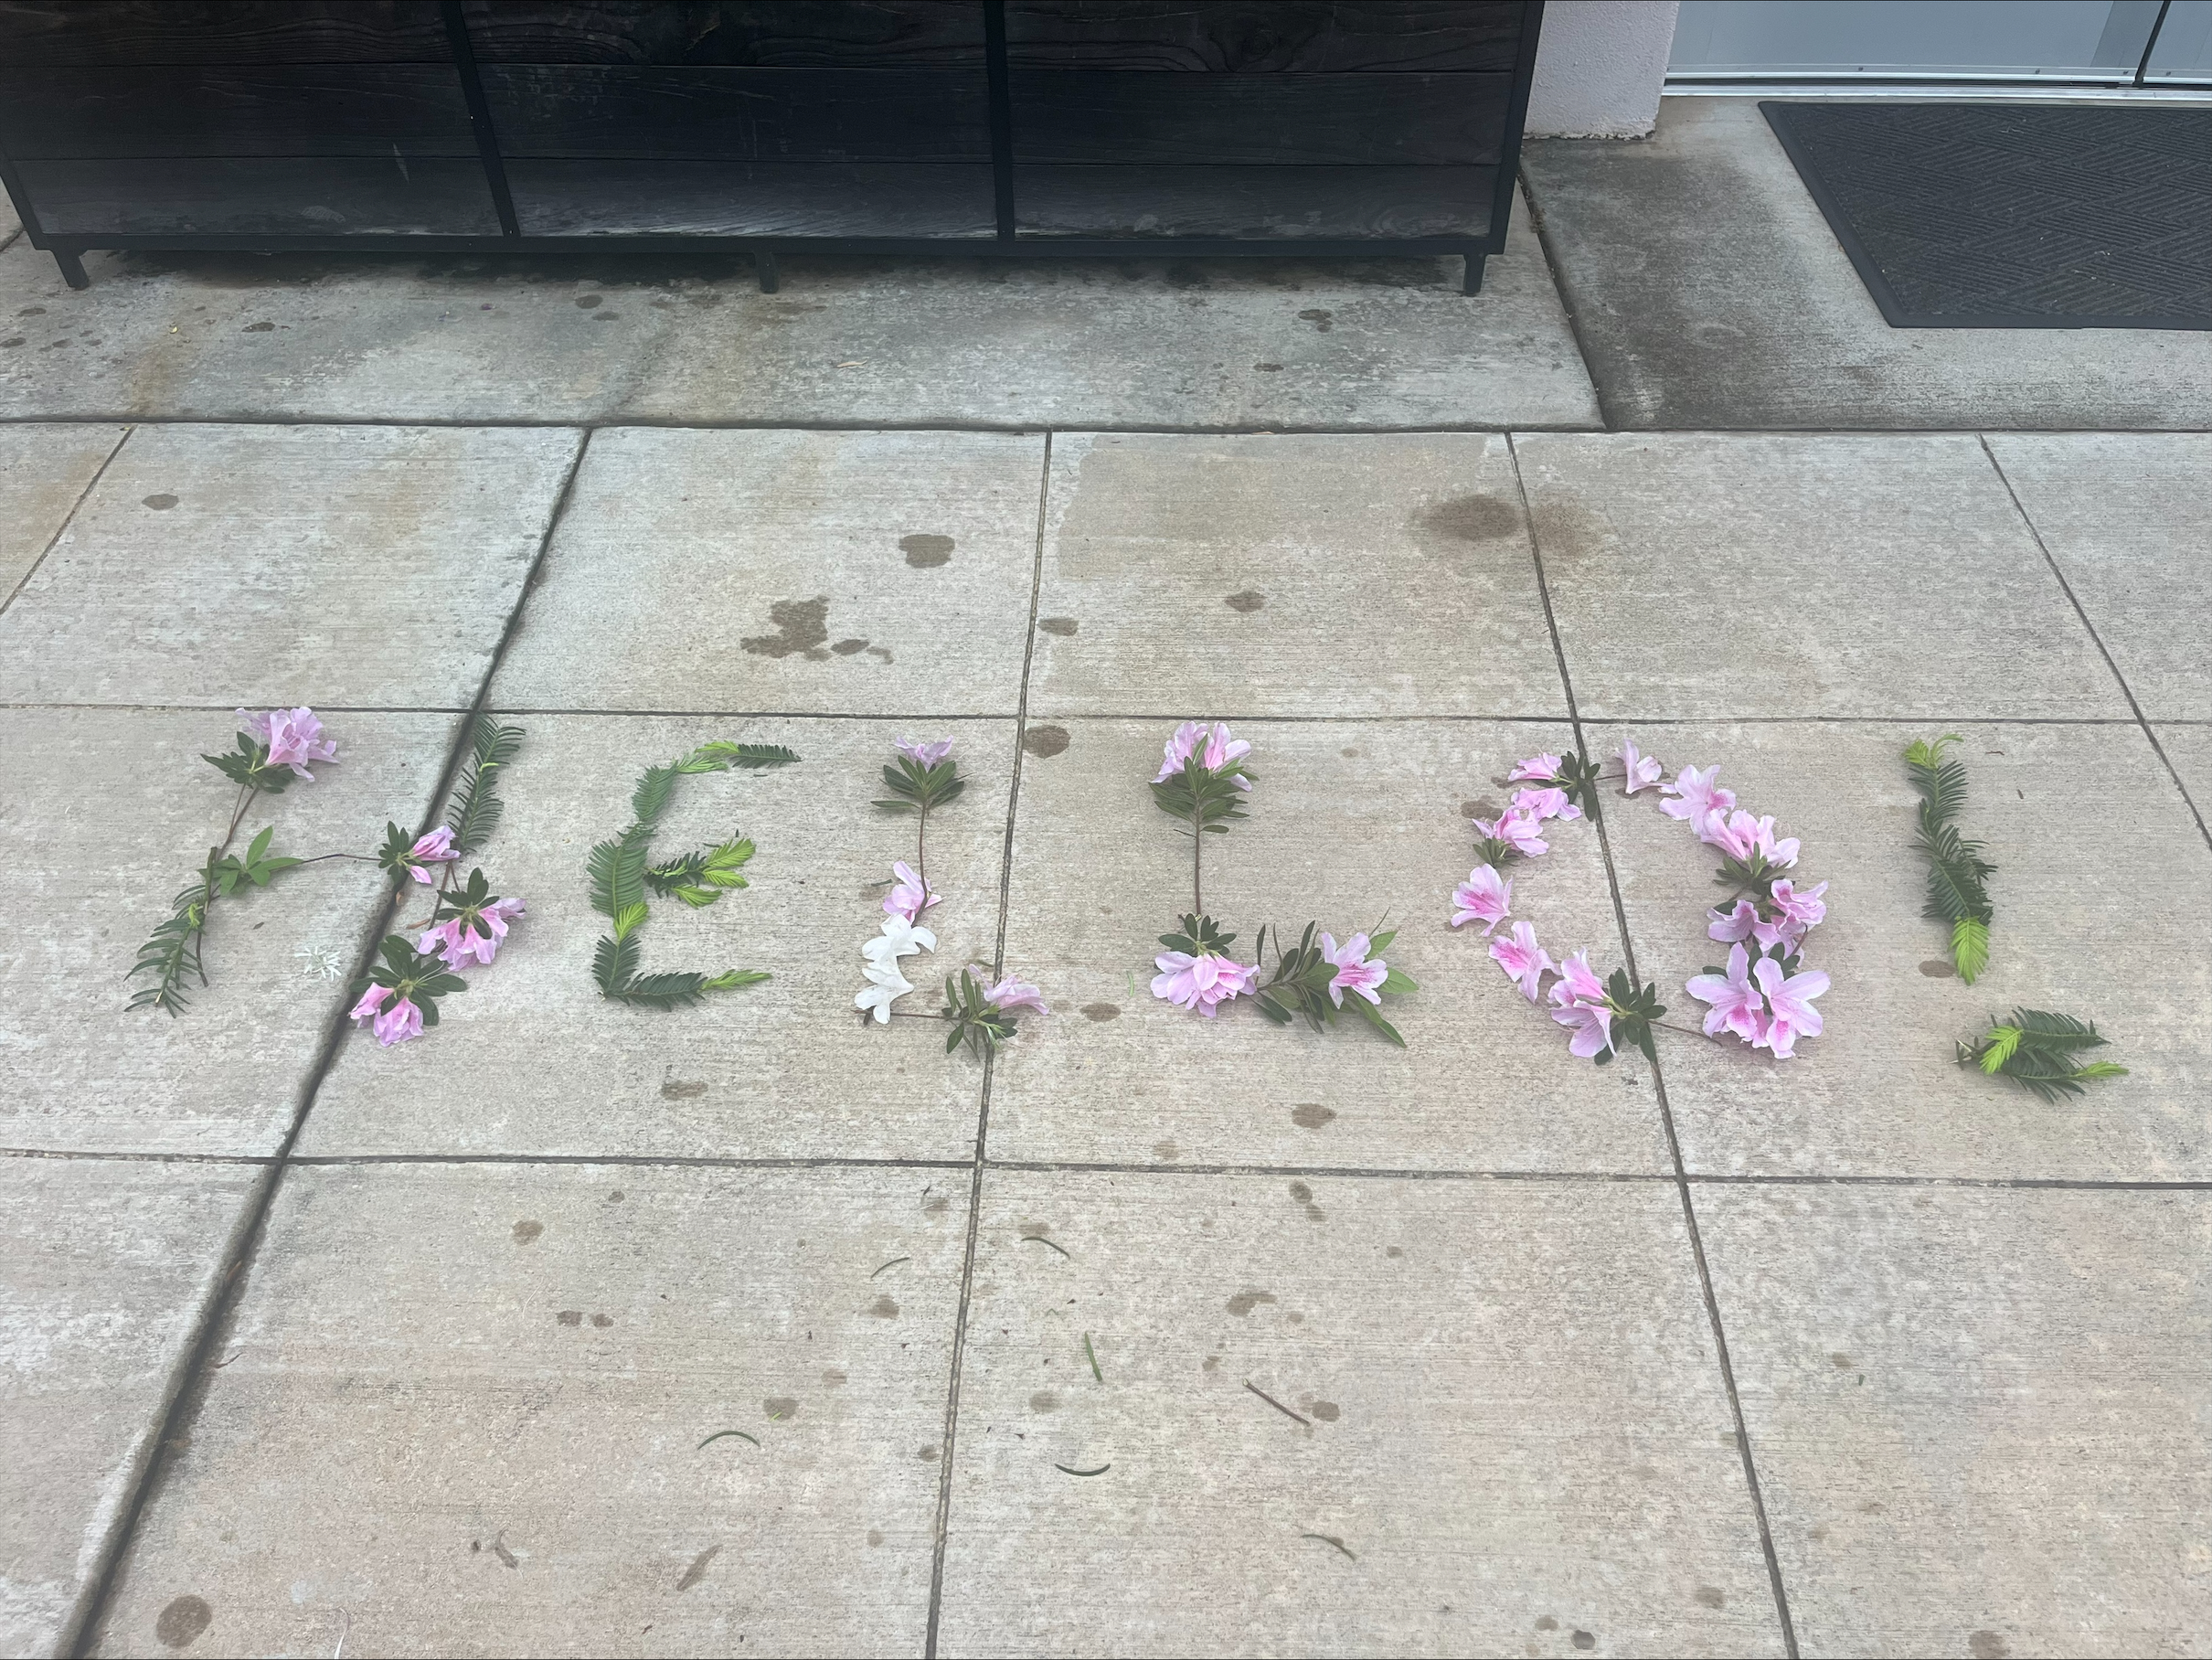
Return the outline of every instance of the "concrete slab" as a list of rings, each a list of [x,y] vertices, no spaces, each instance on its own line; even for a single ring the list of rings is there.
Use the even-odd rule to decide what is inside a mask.
[[[1671,1183],[1317,1181],[1293,1187],[1274,1177],[992,1174],[988,1179],[955,1446],[941,1644],[949,1653],[1070,1655],[1779,1653],[1781,1636],[1682,1217]],[[1071,1261],[1023,1242],[1035,1232],[1065,1246]]]
[[[2181,726],[2163,724],[2155,728],[2162,749],[2178,774],[2185,790],[2192,799],[2200,820],[2212,819],[2212,727],[2202,725]]]
[[[1472,435],[1199,437],[1083,435],[1055,438],[1031,708],[1047,714],[1157,714],[1196,704],[1227,715],[1566,714],[1507,444],[1501,437]]]
[[[146,1653],[187,1627],[214,1653],[350,1653],[872,1654],[917,1652],[926,1619],[952,1334],[964,1239],[965,1193],[914,1171],[765,1172],[590,1165],[307,1167],[289,1174],[228,1342],[238,1356],[211,1380],[186,1450],[164,1474],[96,1642],[101,1653]]]
[[[2201,428],[2212,425],[2212,335],[2186,331],[1890,329],[1752,100],[1667,97],[1648,142],[1537,140],[1523,149],[1523,168],[1611,424],[1678,429],[1824,428]]]
[[[2202,1655],[2212,1579],[2202,1521],[2212,1504],[2212,1390],[2197,1360],[2212,1339],[2212,1195],[2177,1193],[1803,1187],[1700,1189],[1696,1208],[1798,1636],[1807,1655]]]
[[[872,810],[899,722],[529,716],[524,749],[505,775],[506,814],[483,863],[495,891],[523,895],[530,908],[499,960],[446,1008],[439,1030],[422,1041],[384,1050],[364,1037],[349,1043],[324,1081],[301,1144],[314,1155],[470,1155],[972,1159],[984,1070],[970,1055],[945,1056],[941,1027],[928,1021],[863,1027],[852,998],[864,986],[860,944],[878,932],[892,860],[913,858],[913,822]],[[660,899],[643,935],[645,970],[759,968],[774,979],[674,1013],[618,1007],[602,998],[590,974],[592,952],[607,924],[588,904],[587,854],[629,822],[629,797],[640,771],[717,739],[789,743],[803,759],[794,768],[681,780],[654,846],[668,857],[739,833],[757,842],[748,888],[701,911]],[[913,729],[912,736],[953,736],[968,792],[931,818],[928,875],[944,900],[929,914],[940,943],[899,1010],[933,1014],[944,974],[994,948],[1014,748],[1012,721],[968,721]]]
[[[2134,726],[1791,723],[1609,729],[1592,734],[1609,750],[1625,730],[1670,763],[1716,764],[1746,809],[1775,815],[1781,834],[1802,836],[1808,881],[1829,880],[1828,919],[1812,936],[1807,958],[1834,982],[1818,1005],[1827,1029],[1783,1064],[1739,1046],[1661,1033],[1665,1085],[1688,1167],[1712,1174],[2200,1181],[2212,1176],[2202,1105],[2212,1081],[2212,969],[2199,944],[2212,927],[2212,855],[2165,771]],[[1699,1025],[1705,1009],[1683,991],[1686,980],[1726,955],[1704,931],[1718,858],[1640,796],[1606,814],[1639,965],[1682,1024]],[[1909,848],[1915,803],[1900,755],[1914,736],[1956,730],[1970,788],[1962,832],[1987,843],[1994,914],[1990,967],[1970,989],[1950,973],[1946,925],[1921,918],[1925,868]],[[2131,1075],[2096,1084],[2086,1097],[2055,1106],[1955,1066],[1952,1045],[2018,1004],[2092,1018]],[[2079,826],[2127,802],[2129,858],[2085,859]],[[2141,903],[2142,869],[2160,870],[2158,903]]]
[[[1385,919],[1403,931],[1386,956],[1423,988],[1389,1010],[1409,1047],[1401,1052],[1355,1018],[1322,1034],[1271,1026],[1254,1009],[1232,1006],[1211,1021],[1151,996],[1158,940],[1191,905],[1189,842],[1148,797],[1168,723],[1074,721],[1029,729],[1058,748],[1025,762],[1006,933],[1008,959],[1034,971],[1058,1012],[1048,1027],[1009,1049],[994,1074],[989,1151],[1001,1159],[1426,1170],[1657,1172],[1669,1168],[1650,1076],[1639,1059],[1592,1076],[1586,1063],[1567,1064],[1559,1028],[1530,1007],[1489,956],[1478,926],[1450,929],[1450,894],[1474,864],[1469,807],[1505,798],[1495,782],[1519,757],[1566,742],[1565,727],[1484,722],[1242,722],[1234,729],[1254,744],[1250,818],[1205,847],[1205,903],[1247,954],[1266,921],[1296,931],[1315,919],[1342,940]],[[1618,934],[1594,835],[1561,836],[1554,853],[1515,878],[1515,913],[1541,919],[1544,940],[1618,960]]]
[[[1969,717],[2129,717],[2126,700],[1975,438],[1962,436],[1628,435],[1529,438],[1517,445],[1558,628],[1584,717],[1667,718],[1849,716],[1953,720]]]
[[[1458,258],[1325,261],[1275,260],[998,261],[785,255],[782,293],[759,294],[750,258],[623,254],[498,258],[90,254],[90,290],[71,295],[49,259],[19,241],[0,255],[0,318],[39,304],[19,348],[0,351],[0,415],[532,420],[1111,427],[1391,428],[1597,425],[1597,402],[1524,203],[1479,297],[1462,296]]]
[[[122,446],[58,543],[0,618],[0,700],[112,704],[464,706],[474,697],[526,575],[580,436],[569,431],[175,426],[142,428]]]
[[[2212,577],[2203,552],[2212,535],[2212,434],[1996,434],[1988,441],[1997,462],[2147,717],[2153,719],[2212,719]]]
[[[37,920],[0,962],[0,1147],[266,1156],[280,1144],[385,889],[374,867],[340,861],[279,877],[267,890],[218,903],[202,950],[210,985],[188,990],[192,1006],[183,1016],[126,1012],[133,957],[229,822],[236,788],[198,758],[229,747],[235,721],[216,713],[5,709],[0,722],[0,901],[14,917]],[[326,721],[341,759],[249,814],[240,842],[265,823],[276,825],[275,852],[373,852],[388,819],[417,822],[427,807],[454,730],[451,718],[347,713]]]
[[[64,527],[73,508],[124,435],[125,429],[95,425],[21,425],[0,427],[0,606],[5,605]]]
[[[9,1157],[0,1160],[0,1650],[17,1655],[55,1654],[142,1463],[158,1434],[171,1381],[197,1314],[212,1292],[221,1253],[259,1173],[251,1167]]]
[[[1014,715],[1018,706],[1034,577],[1045,442],[1043,436],[935,432],[680,431],[632,429],[596,433],[494,696],[505,707]]]

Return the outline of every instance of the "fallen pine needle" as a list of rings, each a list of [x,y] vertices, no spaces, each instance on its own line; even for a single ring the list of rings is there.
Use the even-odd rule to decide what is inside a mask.
[[[912,1259],[907,1255],[888,1261],[868,1276],[872,1280],[892,1266],[906,1262],[909,1262]]]
[[[1094,1375],[1094,1379],[1102,1384],[1102,1374],[1096,1359],[1090,1332],[1085,1331],[1083,1339],[1086,1355]]]
[[[758,1447],[761,1444],[754,1436],[741,1430],[729,1429],[711,1434],[700,1442],[696,1450],[701,1450],[715,1441],[728,1437],[740,1437]]]
[[[1357,1558],[1338,1537],[1309,1532],[1301,1534],[1299,1538],[1327,1543],[1352,1560],[1356,1561]]]
[[[1284,1405],[1247,1379],[1243,1386],[1274,1409],[1308,1428],[1312,1428],[1311,1421]]]
[[[1069,1475],[1079,1477],[1090,1477],[1102,1474],[1111,1469],[1111,1463],[1091,1470],[1079,1470],[1071,1468],[1063,1464],[1055,1464],[1056,1468]]]
[[[1045,1245],[1055,1250],[1064,1258],[1072,1261],[1071,1254],[1050,1239],[1037,1235],[1024,1235],[1024,1241]]]

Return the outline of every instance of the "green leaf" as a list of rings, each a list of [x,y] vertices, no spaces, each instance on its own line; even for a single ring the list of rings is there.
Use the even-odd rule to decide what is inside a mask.
[[[642,900],[622,909],[613,919],[614,936],[618,941],[626,939],[647,920],[649,907]]]
[[[1969,985],[1986,969],[1989,952],[1989,939],[1987,923],[1970,917],[1958,919],[1953,925],[1951,936],[1951,955],[1961,979]]]
[[[594,977],[603,995],[613,997],[633,978],[640,953],[639,942],[633,938],[611,939],[602,937],[598,942],[593,962]]]
[[[455,848],[463,855],[477,852],[487,843],[504,814],[504,803],[497,791],[497,773],[519,752],[524,733],[522,728],[497,724],[487,718],[479,718],[473,731],[471,760],[449,805],[445,824],[453,830]]]
[[[1394,967],[1389,969],[1385,980],[1377,989],[1383,995],[1400,995],[1420,990],[1418,984],[1401,971]]]
[[[1392,1043],[1402,1049],[1407,1047],[1402,1037],[1391,1022],[1387,1019],[1376,1006],[1368,1004],[1364,998],[1354,997],[1347,1000],[1347,1006],[1354,1008],[1371,1026],[1377,1029]]]
[[[1987,1074],[1994,1074],[2015,1055],[2022,1035],[2018,1027],[2010,1026],[1997,1026],[1993,1028],[1983,1040],[1984,1047],[1979,1058],[1982,1070]]]

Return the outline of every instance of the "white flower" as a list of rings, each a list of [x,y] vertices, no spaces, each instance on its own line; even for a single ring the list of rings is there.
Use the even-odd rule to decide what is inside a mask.
[[[324,980],[337,980],[344,975],[344,964],[337,951],[327,947],[309,945],[298,948],[293,954],[303,961],[302,974]]]
[[[854,1006],[862,1011],[872,1010],[877,1023],[888,1024],[891,1012],[890,1006],[893,1001],[915,989],[899,972],[895,963],[872,963],[863,973],[870,984],[856,995]]]
[[[932,931],[925,927],[917,927],[903,917],[893,915],[886,918],[879,937],[867,940],[861,948],[864,957],[872,963],[889,964],[899,958],[914,954],[923,950],[934,951],[937,942]]]

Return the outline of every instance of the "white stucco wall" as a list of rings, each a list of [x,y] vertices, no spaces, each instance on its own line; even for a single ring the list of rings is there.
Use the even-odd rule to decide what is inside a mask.
[[[1678,10],[1678,0],[1548,0],[1545,10],[1526,129],[1527,136],[1638,137],[1648,135],[1654,125]]]

